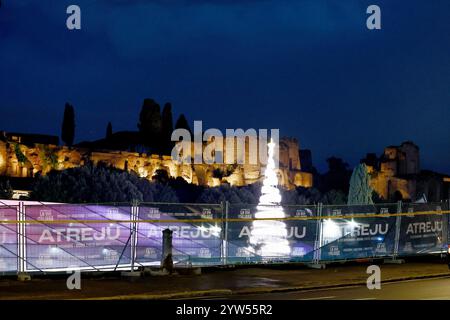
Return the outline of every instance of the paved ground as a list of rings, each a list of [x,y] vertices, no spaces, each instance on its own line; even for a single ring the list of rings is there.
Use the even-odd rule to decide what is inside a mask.
[[[210,300],[220,299],[231,300],[450,300],[450,278],[441,278],[437,279],[431,279],[413,280],[391,283],[382,284],[381,290],[370,290],[363,286],[347,288],[304,291],[241,295],[232,295],[220,297],[216,297],[202,298]]]
[[[285,288],[300,288],[341,285],[351,283],[365,283],[368,276],[366,272],[367,265],[361,264],[359,265],[335,265],[323,270],[310,269],[303,267],[293,267],[289,269],[250,268],[209,272],[201,275],[181,276],[148,276],[132,280],[125,279],[118,277],[107,277],[92,279],[82,274],[81,290],[68,290],[66,286],[66,276],[51,279],[45,278],[37,279],[27,282],[19,282],[15,280],[0,278],[0,299],[79,299],[103,297],[143,295],[148,295],[156,299],[158,295],[181,294],[190,294],[194,291],[227,290],[229,294],[240,293],[257,293],[262,290],[279,290]],[[450,275],[446,263],[436,262],[417,262],[400,265],[380,265],[382,274],[382,281],[401,278],[426,276],[440,274]],[[326,294],[326,296],[336,296],[336,294]]]

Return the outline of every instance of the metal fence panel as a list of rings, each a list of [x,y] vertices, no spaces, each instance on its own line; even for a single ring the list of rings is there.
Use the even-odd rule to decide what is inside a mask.
[[[0,272],[16,272],[18,269],[18,256],[17,233],[17,224],[0,224]],[[4,222],[17,220],[18,212],[18,206],[0,206],[0,221],[4,221]]]
[[[139,205],[138,223],[137,252],[137,262],[150,265],[159,265],[162,257],[162,231],[167,228],[173,231],[173,259],[175,264],[212,265],[222,263],[223,255],[222,247],[223,243],[222,239],[223,231],[222,221],[216,219],[222,219],[223,215],[223,210],[221,205],[199,204],[165,204],[161,203],[153,204],[146,204],[144,203]],[[184,220],[190,220],[185,223]]]
[[[402,209],[403,213],[410,213],[411,215],[402,216],[400,229],[399,254],[404,256],[411,255],[419,255],[432,253],[445,252],[447,242],[446,233],[444,233],[444,216],[441,211],[445,209],[445,203],[426,203],[422,204],[410,203],[408,204],[403,204]],[[415,215],[414,213],[428,213]],[[435,212],[437,214],[427,214]]]
[[[27,222],[25,230],[27,271],[38,271],[55,270],[67,268],[82,268],[89,269],[112,268],[119,264],[130,264],[131,254],[127,242],[130,236],[130,223],[111,223],[111,220],[130,220],[130,213],[131,207],[86,205],[61,205],[26,205],[24,210]],[[97,220],[101,223],[90,223],[89,220]],[[70,220],[73,222],[61,223],[66,220]],[[47,222],[34,223],[38,220]]]
[[[324,261],[337,260],[346,260],[376,257],[381,257],[393,255],[395,244],[396,217],[377,217],[377,215],[384,214],[393,214],[397,213],[397,204],[384,204],[382,205],[348,206],[328,206],[323,208],[323,220],[321,229],[320,260]]]
[[[103,205],[51,204],[18,202],[18,205],[0,205],[0,273],[33,271],[38,272],[61,271],[68,269],[105,270],[128,269],[145,266],[160,266],[162,254],[162,231],[167,228],[173,231],[173,261],[179,265],[209,265],[243,263],[299,262],[309,263],[382,257],[409,256],[445,252],[447,245],[447,230],[449,203],[415,203],[381,204],[361,206],[268,206],[225,204],[179,204],[157,203]],[[257,229],[263,225],[268,232],[258,235]],[[271,247],[271,251],[261,250],[264,245]],[[265,221],[258,213],[264,212]],[[279,246],[282,250],[279,255],[276,250]]]
[[[285,218],[298,218],[298,220],[284,220],[275,227],[279,228],[282,227],[285,231],[286,237],[289,243],[290,251],[289,255],[266,256],[259,254],[257,245],[251,243],[252,231],[254,227],[254,221],[252,221],[257,211],[262,209],[267,212],[269,218],[271,210],[278,210],[280,206],[235,205],[231,205],[228,214],[229,219],[237,219],[228,223],[228,261],[236,263],[275,262],[279,261],[292,262],[302,262],[311,261],[316,238],[317,226],[317,220],[306,220],[301,218],[312,218],[317,216],[317,206],[282,206]],[[270,221],[275,225],[276,220]]]

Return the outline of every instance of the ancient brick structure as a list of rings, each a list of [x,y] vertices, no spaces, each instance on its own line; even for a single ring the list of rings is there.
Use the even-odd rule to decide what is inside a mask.
[[[181,177],[190,183],[208,186],[217,186],[224,182],[236,186],[241,186],[257,182],[262,178],[264,167],[259,163],[255,165],[243,164],[228,165],[224,164],[177,164],[170,156],[150,155],[143,153],[103,150],[95,150],[90,148],[58,146],[59,145],[31,143],[24,144],[4,138],[0,142],[0,176],[19,177],[34,177],[37,173],[45,175],[52,170],[61,170],[81,166],[89,162],[96,164],[101,162],[113,167],[136,172],[139,176],[151,179],[156,170],[166,170],[171,177]],[[296,139],[289,138],[280,140],[280,164],[278,172],[280,184],[284,187],[289,189],[298,186],[311,187],[313,178],[310,173],[302,172],[299,157],[299,146]],[[218,176],[217,171],[223,173]]]
[[[399,146],[390,146],[385,148],[383,153],[379,159],[373,154],[369,154],[362,161],[368,166],[371,177],[371,186],[377,192],[379,196],[385,200],[415,200],[423,195],[427,197],[429,201],[439,201],[442,199],[446,199],[448,195],[446,177],[443,175],[420,169],[420,158],[419,147],[410,141],[406,141]]]

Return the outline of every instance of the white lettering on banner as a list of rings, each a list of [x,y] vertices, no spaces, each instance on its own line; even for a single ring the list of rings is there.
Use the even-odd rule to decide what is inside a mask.
[[[207,248],[200,248],[199,253],[199,257],[204,258],[211,258],[212,255],[211,254],[210,250]]]
[[[147,258],[155,258],[157,257],[157,253],[155,248],[145,248],[145,250],[144,257]]]
[[[293,256],[304,256],[306,253],[305,248],[301,247],[294,247],[292,253]]]
[[[160,219],[161,215],[159,209],[160,208],[148,208],[147,217],[150,219]]]
[[[238,247],[236,252],[236,256],[239,257],[251,257],[252,255],[253,254],[249,251],[247,247]]]
[[[238,218],[245,219],[251,219],[252,217],[252,215],[250,209],[241,209],[239,215],[238,213]]]
[[[306,235],[306,226],[302,226],[304,227],[292,227],[288,228],[287,233],[287,238],[292,238],[301,239],[305,237]],[[251,231],[249,226],[244,226],[241,230],[239,234],[238,238],[240,238],[244,236],[250,236],[251,232]]]
[[[384,223],[386,224],[371,224],[373,225],[367,224],[360,224],[356,226],[352,233],[352,235],[357,236],[364,236],[379,235],[383,235],[387,233],[389,228],[389,223]]]
[[[246,226],[244,226],[241,230],[239,235],[238,238],[240,238],[244,236],[246,236],[250,237],[251,233],[250,227]]]
[[[408,224],[406,234],[430,233],[438,232],[442,232],[443,228],[443,226],[442,221],[434,221],[434,223],[430,221],[426,222],[417,222]]]
[[[386,254],[387,252],[385,243],[378,243],[376,246],[375,252],[381,254]]]
[[[53,218],[52,211],[50,210],[40,210],[39,213],[39,220],[47,221],[51,221],[55,220]]]
[[[328,254],[331,256],[338,256],[340,255],[340,251],[338,246],[330,246]]]
[[[206,238],[217,237],[219,236],[217,227],[213,226],[209,227],[200,226],[202,227],[186,226],[161,226],[157,227],[153,227],[149,229],[147,233],[147,237],[152,238],[157,238],[162,236],[162,230],[166,229],[170,229],[173,233],[173,237],[188,238]]]
[[[213,218],[212,211],[211,209],[203,209],[202,211],[201,218],[204,219],[211,219]]]
[[[39,243],[48,242],[53,242],[76,241],[90,241],[94,240],[98,241],[103,240],[117,240],[120,236],[120,228],[114,227],[104,227],[99,231],[92,228],[61,228],[52,230],[50,229],[44,229],[38,241]]]

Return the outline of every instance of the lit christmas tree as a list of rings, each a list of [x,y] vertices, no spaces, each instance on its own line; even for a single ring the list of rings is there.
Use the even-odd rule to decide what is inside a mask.
[[[286,225],[283,221],[269,220],[262,220],[258,221],[253,221],[250,237],[251,250],[258,255],[265,257],[281,257],[290,255],[290,247],[287,238],[287,232]],[[265,171],[265,175],[255,218],[282,218],[286,217],[282,207],[280,206],[281,196],[278,186],[278,179],[275,170],[275,164],[274,155],[275,143],[271,140],[268,145],[269,151],[268,162]]]

